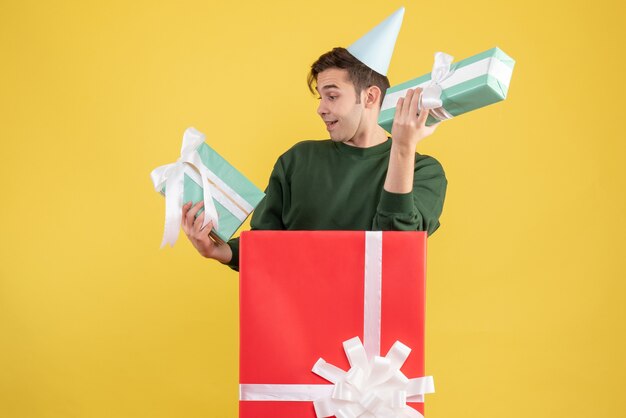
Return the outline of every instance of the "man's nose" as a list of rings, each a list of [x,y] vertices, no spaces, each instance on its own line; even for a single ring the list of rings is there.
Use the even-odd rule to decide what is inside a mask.
[[[328,112],[327,108],[323,100],[320,100],[320,102],[317,109],[317,113],[321,116],[322,116]]]

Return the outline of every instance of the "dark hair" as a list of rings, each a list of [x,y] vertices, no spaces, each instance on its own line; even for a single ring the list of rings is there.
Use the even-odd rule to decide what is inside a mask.
[[[348,73],[349,79],[354,85],[357,96],[357,103],[360,103],[360,94],[362,90],[372,86],[376,86],[380,88],[381,92],[380,101],[381,106],[385,95],[386,91],[390,86],[389,79],[385,76],[380,74],[368,67],[352,55],[347,49],[341,47],[337,47],[320,56],[312,65],[307,78],[308,86],[311,92],[315,94],[315,89],[314,85],[317,81],[318,74],[328,69],[332,68],[345,69]]]

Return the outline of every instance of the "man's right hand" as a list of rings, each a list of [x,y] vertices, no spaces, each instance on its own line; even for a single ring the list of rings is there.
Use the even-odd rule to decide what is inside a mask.
[[[205,202],[201,201],[192,206],[192,201],[185,204],[182,209],[182,228],[185,233],[192,244],[201,255],[207,258],[215,259],[225,264],[229,262],[232,258],[232,252],[229,245],[225,243],[221,244],[216,243],[209,235],[214,223],[210,220],[207,225],[202,229],[202,225],[206,211],[196,218],[196,214],[203,206]]]

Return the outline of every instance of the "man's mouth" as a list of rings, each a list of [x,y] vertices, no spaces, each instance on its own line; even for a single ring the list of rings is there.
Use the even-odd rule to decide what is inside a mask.
[[[332,129],[336,124],[339,121],[335,120],[333,121],[325,121],[326,126],[328,130]]]

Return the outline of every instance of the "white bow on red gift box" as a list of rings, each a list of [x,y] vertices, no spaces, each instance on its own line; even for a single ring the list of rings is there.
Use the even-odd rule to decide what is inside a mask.
[[[343,343],[345,352],[351,366],[350,370],[346,372],[326,362],[320,358],[313,368],[313,372],[333,383],[334,387],[331,395],[314,401],[315,412],[318,418],[335,416],[339,418],[374,417],[409,417],[413,418],[424,417],[419,412],[406,406],[407,401],[423,402],[424,394],[434,392],[434,384],[431,376],[409,379],[399,370],[412,350],[397,340],[391,348],[385,357],[375,356],[368,361],[367,354],[363,345],[357,336]]]

